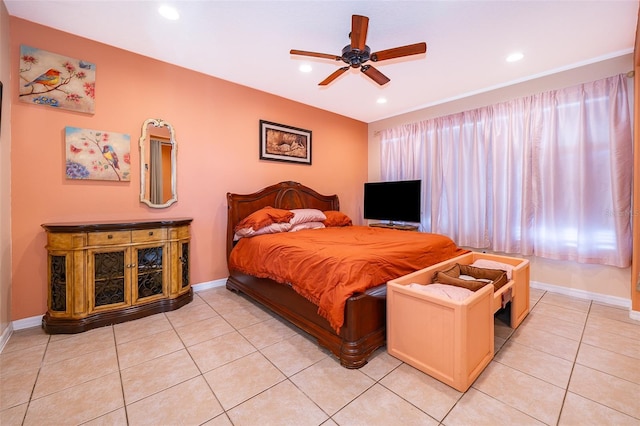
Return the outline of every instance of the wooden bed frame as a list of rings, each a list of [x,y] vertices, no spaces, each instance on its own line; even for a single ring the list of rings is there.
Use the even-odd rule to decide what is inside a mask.
[[[359,368],[366,364],[369,357],[377,348],[384,345],[386,340],[386,283],[350,297],[346,302],[344,324],[337,335],[328,321],[317,313],[318,307],[308,300],[298,294],[289,286],[267,279],[258,278],[231,270],[226,285],[227,289],[245,294],[316,338],[319,344],[327,348],[338,357],[342,365],[347,368]],[[252,194],[237,194],[227,193],[228,211],[227,242],[227,260],[233,247],[234,228],[242,219],[255,211],[267,206],[284,209],[311,208],[322,210],[339,210],[339,200],[337,195],[324,196],[299,183],[288,181],[272,185]]]

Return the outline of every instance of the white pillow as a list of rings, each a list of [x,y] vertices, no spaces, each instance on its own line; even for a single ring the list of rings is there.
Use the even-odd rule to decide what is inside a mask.
[[[312,229],[325,228],[325,225],[321,222],[306,222],[304,223],[300,223],[292,226],[289,232],[294,232],[306,229]]]
[[[473,294],[475,293],[467,288],[443,284],[431,284],[425,285],[413,283],[406,286],[412,289],[427,293],[437,297],[459,301],[463,301]]]
[[[250,227],[240,229],[235,233],[234,237],[234,241],[240,240],[240,238],[257,236],[257,235],[277,233],[284,232],[288,232],[292,227],[290,223],[285,222],[283,223],[274,223],[259,229],[257,231]]]
[[[502,270],[506,271],[507,279],[511,280],[512,275],[512,271],[515,266],[508,264],[487,259],[477,259],[471,266],[488,269],[495,269]]]
[[[292,226],[300,223],[313,222],[321,222],[326,220],[326,215],[321,211],[317,209],[293,209],[289,211],[294,212],[294,216],[289,222]]]

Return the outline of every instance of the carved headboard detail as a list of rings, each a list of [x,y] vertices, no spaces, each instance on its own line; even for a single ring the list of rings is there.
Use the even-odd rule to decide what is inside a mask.
[[[288,210],[302,208],[315,208],[323,211],[340,209],[338,195],[323,195],[297,182],[286,181],[272,185],[252,194],[237,194],[227,193],[228,220],[227,225],[227,259],[233,247],[234,227],[243,219],[250,214],[262,208],[269,206]]]

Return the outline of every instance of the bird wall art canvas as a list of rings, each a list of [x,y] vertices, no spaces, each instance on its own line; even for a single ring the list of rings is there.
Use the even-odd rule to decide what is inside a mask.
[[[130,181],[130,136],[126,134],[96,130],[85,129],[67,126],[65,130],[66,158],[66,179],[102,180],[117,181]]]
[[[19,91],[19,100],[28,103],[92,114],[94,113],[95,95],[96,65],[88,61],[76,59],[21,44],[20,50]]]

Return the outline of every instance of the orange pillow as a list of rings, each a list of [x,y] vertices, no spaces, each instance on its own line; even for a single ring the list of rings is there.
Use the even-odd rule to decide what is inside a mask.
[[[279,209],[268,206],[256,211],[245,218],[237,224],[234,230],[236,232],[241,229],[247,228],[251,228],[256,231],[266,226],[268,226],[274,223],[278,223],[289,222],[294,215],[290,210]]]
[[[331,227],[350,226],[352,225],[352,221],[348,216],[343,213],[339,211],[329,210],[331,211],[324,211],[326,218],[323,222],[326,227]]]

